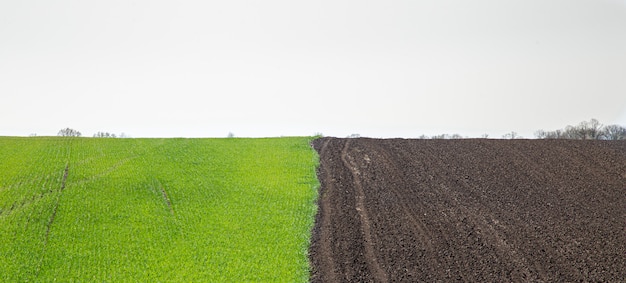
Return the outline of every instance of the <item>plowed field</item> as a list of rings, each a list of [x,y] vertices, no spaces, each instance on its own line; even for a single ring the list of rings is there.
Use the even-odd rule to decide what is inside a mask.
[[[454,140],[352,139],[322,138],[314,141],[313,145],[320,155],[319,179],[321,183],[318,212],[310,249],[313,282],[460,281],[486,282],[527,281],[561,281],[626,282],[626,142],[555,140],[490,140],[484,139]]]

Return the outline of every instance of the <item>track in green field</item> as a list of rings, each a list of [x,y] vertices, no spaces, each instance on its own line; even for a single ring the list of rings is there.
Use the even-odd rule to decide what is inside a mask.
[[[317,180],[315,174],[317,155],[309,146],[310,137],[298,138],[244,139],[106,139],[84,138],[0,138],[0,271],[0,281],[133,281],[257,281],[308,282],[309,270],[307,255],[310,232],[314,219]]]

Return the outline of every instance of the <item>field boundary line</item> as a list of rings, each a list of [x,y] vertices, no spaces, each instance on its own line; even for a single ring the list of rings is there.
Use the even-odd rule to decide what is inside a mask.
[[[319,150],[319,155],[320,163],[317,174],[323,173],[325,181],[320,183],[320,193],[318,201],[319,210],[318,212],[321,216],[319,227],[320,235],[319,241],[320,251],[329,266],[331,271],[321,274],[317,274],[323,281],[334,282],[338,282],[337,278],[335,261],[333,257],[331,238],[332,237],[331,208],[329,198],[333,188],[330,173],[324,166],[324,159],[327,155],[329,139],[325,139]]]

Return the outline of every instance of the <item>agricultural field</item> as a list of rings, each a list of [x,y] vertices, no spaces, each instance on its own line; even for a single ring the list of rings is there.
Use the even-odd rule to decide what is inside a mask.
[[[309,145],[312,138],[226,139],[123,139],[46,137],[36,138],[2,137],[0,143],[0,282],[52,281],[107,282],[195,282],[199,281],[222,282],[264,281],[269,282],[305,282],[309,280],[308,247],[315,214],[318,182],[316,178],[317,154]]]
[[[313,282],[626,282],[626,141],[560,140],[497,140],[477,139],[455,140],[353,139],[321,138],[312,142],[320,157],[318,176],[320,183],[319,207],[310,247]]]

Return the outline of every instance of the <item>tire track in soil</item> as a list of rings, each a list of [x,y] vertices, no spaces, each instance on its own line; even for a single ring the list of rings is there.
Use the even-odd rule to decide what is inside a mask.
[[[626,142],[541,140],[390,140],[321,138],[312,143],[321,156],[318,174],[320,185],[319,209],[312,235],[310,254],[313,273],[312,282],[376,282],[381,281],[422,282],[453,281],[476,282],[544,282],[559,281],[626,282],[626,235],[625,231],[626,201]]]
[[[398,204],[404,215],[406,215],[409,221],[418,232],[417,236],[419,236],[421,241],[425,246],[423,247],[427,250],[432,250],[433,248],[432,244],[433,234],[419,217],[416,217],[416,213],[406,203],[402,202]],[[391,176],[397,176],[402,175],[401,170],[389,153],[387,148],[384,148],[379,145],[373,145],[376,147],[370,147],[368,152],[373,153],[377,153],[381,163],[386,165],[385,168]],[[391,186],[389,189],[394,195],[398,199],[403,197],[403,192],[395,186]],[[417,207],[417,211],[424,211],[425,208],[422,202],[417,202],[413,205]]]
[[[51,228],[54,222],[59,205],[61,197],[66,186],[66,181],[69,174],[69,162],[65,167],[58,196],[50,218],[46,225],[46,229],[43,246],[42,256],[39,264],[35,273],[35,279],[39,275],[41,267],[45,254],[49,238]]]
[[[348,139],[345,143],[341,153],[341,159],[347,169],[351,172],[356,193],[355,197],[356,201],[356,209],[360,217],[360,220],[365,242],[364,244],[365,248],[365,259],[375,281],[378,282],[388,282],[387,275],[380,265],[374,247],[376,242],[373,238],[370,220],[365,203],[366,196],[360,180],[361,173],[354,159],[347,153],[351,143],[351,139]]]
[[[464,172],[457,172],[458,168],[448,166],[446,159],[450,157],[434,152],[431,148],[425,148],[426,155],[433,157],[428,160],[435,165],[434,168],[446,168],[446,170],[439,170],[439,172],[434,172],[435,179],[440,181],[432,186],[438,186],[438,192],[446,201],[448,207],[448,215],[451,215],[450,219],[461,219],[462,226],[449,221],[447,224],[459,226],[455,232],[457,234],[465,234],[473,241],[478,241],[478,245],[487,245],[491,248],[488,255],[502,258],[514,265],[516,270],[521,273],[520,278],[512,278],[517,281],[522,279],[536,281],[541,278],[541,271],[536,274],[539,278],[531,278],[525,258],[519,256],[518,252],[508,244],[497,230],[494,223],[499,223],[494,214],[486,204],[480,201],[480,196],[475,196],[471,194],[472,184],[461,176],[466,176]],[[449,185],[456,182],[464,190],[452,189]],[[452,241],[457,240],[446,237],[446,241]],[[465,230],[468,227],[472,227],[470,231]],[[446,209],[444,206],[439,209]]]
[[[61,196],[66,186],[66,181],[68,176],[69,170],[69,164],[65,166],[64,173],[65,174],[63,174],[61,186],[59,191],[59,195],[56,202],[51,216],[47,224],[47,227],[45,237],[45,243],[47,243],[49,237],[50,229],[54,221],[58,208]]]
[[[61,198],[65,189],[70,167],[70,163],[72,159],[72,145],[75,139],[71,137],[66,139],[66,144],[65,148],[67,153],[66,165],[64,169],[60,187],[59,189],[57,198],[50,218],[46,225],[46,229],[42,251],[40,260],[36,270],[35,271],[35,279],[39,276],[43,263],[46,253],[47,246],[49,241],[50,232],[53,224],[60,204]]]
[[[174,215],[175,213],[173,207],[166,191],[164,187],[159,182],[159,188],[162,194],[162,196],[166,203],[168,207],[171,214]]]

